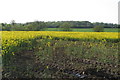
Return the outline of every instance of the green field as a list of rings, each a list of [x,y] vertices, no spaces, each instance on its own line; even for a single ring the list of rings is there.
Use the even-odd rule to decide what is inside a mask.
[[[91,28],[72,28],[72,31],[77,32],[93,32],[93,29]],[[106,28],[105,27],[104,32],[116,32],[120,31],[120,29],[116,28]],[[45,31],[61,31],[60,28],[46,28]]]

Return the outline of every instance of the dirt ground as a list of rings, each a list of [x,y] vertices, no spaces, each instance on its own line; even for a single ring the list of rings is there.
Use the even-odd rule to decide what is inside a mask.
[[[12,58],[12,62],[9,64],[5,64],[3,65],[2,80],[6,79],[6,78],[11,80],[12,79],[18,80],[23,78],[30,79],[38,79],[45,78],[43,79],[51,78],[49,79],[53,78],[58,80],[58,79],[75,78],[88,79],[88,78],[92,79],[96,79],[101,80],[99,79],[111,80],[115,79],[116,80],[120,79],[117,75],[120,75],[116,72],[112,72],[112,69],[116,67],[115,65],[100,63],[96,61],[87,59],[81,59],[73,57],[66,55],[62,49],[62,48],[56,48],[54,52],[53,53],[53,57],[52,58],[47,60],[43,60],[41,61],[39,57],[35,55],[35,52],[33,51],[24,51],[20,53],[16,53],[16,55]],[[99,69],[95,67],[99,66],[103,68],[101,68]],[[62,52],[60,52],[59,53],[57,49],[60,49],[58,50]],[[62,54],[59,54],[60,53]],[[108,68],[109,67],[111,68]]]

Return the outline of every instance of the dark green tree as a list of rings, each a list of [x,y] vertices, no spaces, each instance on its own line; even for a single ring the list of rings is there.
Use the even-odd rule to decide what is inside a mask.
[[[15,25],[16,24],[14,19],[13,21],[12,19],[11,24],[11,25]]]
[[[26,27],[25,30],[30,31],[40,31],[45,29],[47,25],[45,22],[41,22],[38,21],[30,23],[25,26]]]
[[[68,23],[69,22],[64,22],[64,23],[60,25],[61,30],[64,31],[71,31],[72,24]]]

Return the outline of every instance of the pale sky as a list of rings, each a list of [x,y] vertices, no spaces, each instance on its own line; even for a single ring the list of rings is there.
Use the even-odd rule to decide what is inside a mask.
[[[0,23],[4,23],[5,22],[9,23],[12,21],[10,20],[14,20],[18,23],[22,23],[34,21],[38,20],[39,21],[72,21],[70,20],[77,21],[85,21],[96,22],[113,23],[118,23],[118,3],[120,0],[0,0]]]

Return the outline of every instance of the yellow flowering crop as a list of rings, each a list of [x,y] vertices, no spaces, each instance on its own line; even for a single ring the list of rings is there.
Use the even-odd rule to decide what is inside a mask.
[[[108,39],[118,39],[118,34],[120,34],[120,33],[110,32],[64,32],[60,31],[62,32],[58,31],[60,32],[54,31],[2,31],[2,39],[4,40],[8,39],[6,40],[11,39],[23,39],[34,38],[38,36],[50,36],[50,38],[53,37],[57,37],[61,38],[65,37],[70,38],[77,38],[82,39],[80,38],[92,39],[96,39],[94,38],[99,39],[105,39],[103,38]]]
[[[5,53],[9,53],[9,49],[10,51],[13,47],[14,45],[14,48],[19,45],[23,42],[30,44],[31,42],[31,40],[33,40],[38,37],[46,38],[46,36],[50,39],[57,38],[55,37],[60,38],[64,38],[65,40],[73,38],[71,39],[82,39],[86,40],[84,39],[97,40],[102,40],[106,41],[106,39],[108,39],[119,40],[118,35],[119,33],[120,35],[120,33],[114,32],[70,32],[54,31],[2,31],[2,51],[3,55]],[[13,52],[15,51],[11,52],[11,53],[15,53]],[[49,46],[49,43],[48,44]]]

